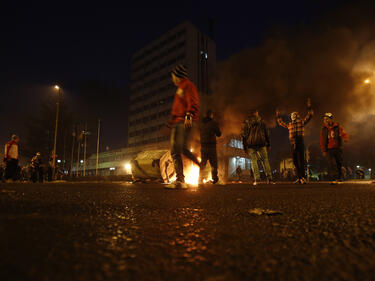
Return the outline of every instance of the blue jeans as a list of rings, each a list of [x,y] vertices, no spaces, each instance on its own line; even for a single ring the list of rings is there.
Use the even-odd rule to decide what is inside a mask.
[[[189,139],[190,141],[191,128],[185,128],[183,122],[175,124],[171,131],[170,146],[171,144],[171,156],[173,160],[176,174],[178,181],[184,182],[182,155],[183,154],[188,158],[198,165],[200,164],[198,160],[194,154],[188,149]]]
[[[264,145],[263,147],[255,148],[250,148],[248,149],[251,161],[251,165],[255,180],[260,180],[260,173],[258,165],[258,154],[263,165],[265,172],[266,175],[268,179],[272,179],[272,175],[268,157],[267,149]]]

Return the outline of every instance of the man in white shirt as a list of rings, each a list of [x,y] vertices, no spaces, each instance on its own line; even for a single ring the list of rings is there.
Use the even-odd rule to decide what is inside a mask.
[[[17,179],[18,159],[18,147],[19,137],[16,135],[12,135],[11,139],[10,141],[6,143],[5,148],[4,156],[5,170],[5,180],[7,180],[11,179],[15,180]]]

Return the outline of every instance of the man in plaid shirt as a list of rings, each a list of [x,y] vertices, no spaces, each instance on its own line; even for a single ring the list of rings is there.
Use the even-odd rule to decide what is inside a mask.
[[[305,118],[301,119],[298,112],[291,113],[291,122],[285,123],[280,116],[279,111],[276,111],[276,115],[278,124],[283,127],[287,128],[289,131],[289,138],[291,145],[293,160],[296,169],[297,179],[294,183],[298,183],[302,184],[306,183],[305,174],[305,158],[304,135],[304,127],[310,120],[313,115],[313,111],[311,107],[311,102],[308,98],[307,104],[308,108],[308,112]]]

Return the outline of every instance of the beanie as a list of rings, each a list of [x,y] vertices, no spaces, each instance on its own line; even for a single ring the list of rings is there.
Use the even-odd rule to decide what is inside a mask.
[[[176,77],[183,78],[188,78],[188,75],[186,66],[185,66],[181,64],[177,66],[172,70],[172,72]]]

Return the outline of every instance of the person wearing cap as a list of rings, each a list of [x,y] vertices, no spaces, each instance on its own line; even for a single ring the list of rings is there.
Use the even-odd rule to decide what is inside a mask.
[[[264,168],[267,179],[267,184],[275,184],[272,178],[272,175],[268,157],[268,151],[270,148],[270,140],[269,131],[265,123],[259,114],[258,110],[252,110],[249,115],[247,119],[243,122],[241,133],[242,141],[245,153],[250,154],[251,164],[252,170],[254,177],[253,185],[255,186],[260,180],[260,173],[258,165],[258,157],[261,162]]]
[[[214,119],[214,115],[211,109],[206,110],[206,115],[203,119],[200,124],[200,131],[201,153],[201,158],[202,158],[200,167],[200,171],[204,170],[208,161],[210,162],[211,170],[212,183],[214,184],[218,182],[219,179],[218,176],[217,149],[216,148],[216,137],[221,137],[221,132],[218,123]],[[199,178],[202,178],[201,174]]]
[[[19,137],[16,135],[12,135],[11,140],[6,143],[5,148],[4,154],[5,172],[5,180],[10,180],[11,178],[14,182],[17,178],[18,160],[18,147]]]
[[[311,102],[309,98],[307,101],[308,112],[304,119],[300,117],[298,112],[291,113],[291,122],[287,123],[284,122],[281,117],[279,111],[276,111],[276,116],[278,124],[283,127],[289,129],[289,138],[291,146],[293,161],[296,171],[297,178],[294,183],[306,184],[305,167],[305,157],[304,134],[304,128],[311,119],[313,115],[313,111],[311,107]]]
[[[193,124],[193,121],[198,121],[200,105],[199,97],[197,89],[193,82],[189,80],[187,70],[184,65],[177,65],[171,72],[171,78],[177,89],[175,94],[171,112],[171,118],[167,123],[167,127],[171,128],[171,155],[173,160],[177,178],[175,182],[169,185],[166,185],[166,188],[187,188],[184,178],[182,156],[183,154],[197,165],[201,165],[197,158],[188,148],[188,144]]]
[[[320,145],[323,156],[327,158],[329,166],[330,173],[329,173],[333,182],[331,183],[337,183],[342,182],[342,166],[343,160],[342,156],[343,150],[343,142],[349,141],[349,136],[338,123],[334,122],[332,113],[325,113],[323,117],[323,126],[321,130],[320,141]]]
[[[41,155],[40,152],[35,153],[37,154],[31,159],[30,169],[31,167],[31,181],[35,183],[36,183],[37,179],[41,184],[43,181],[43,169],[41,165],[42,163]]]

